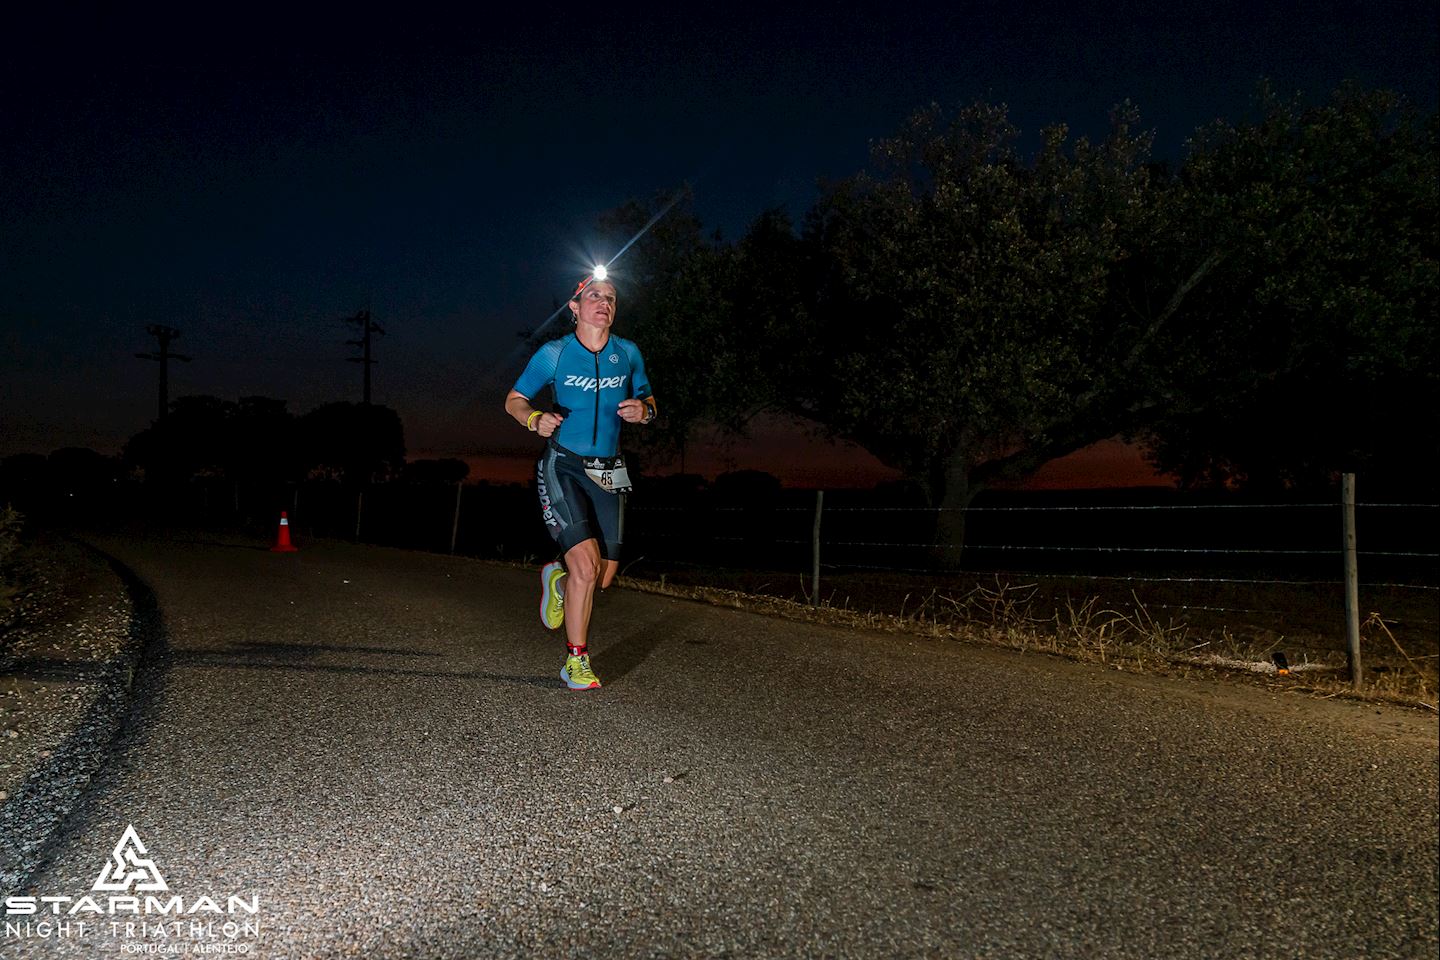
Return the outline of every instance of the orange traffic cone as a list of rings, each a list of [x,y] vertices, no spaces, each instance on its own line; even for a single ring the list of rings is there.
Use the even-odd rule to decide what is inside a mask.
[[[280,518],[276,544],[271,548],[272,552],[298,552],[298,548],[293,545],[290,538],[289,522],[286,511],[282,511]]]

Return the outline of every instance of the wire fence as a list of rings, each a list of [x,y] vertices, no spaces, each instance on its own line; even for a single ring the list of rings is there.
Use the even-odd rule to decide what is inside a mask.
[[[940,540],[944,510],[910,505],[826,502],[832,494],[805,493],[756,505],[639,505],[627,510],[626,550],[674,579],[695,582],[704,574],[721,583],[810,602],[890,612],[939,597],[950,609],[975,614],[1022,594],[1027,609],[1043,618],[1064,616],[1092,598],[1108,610],[1140,610],[1143,617],[1165,617],[1167,623],[1258,644],[1303,641],[1319,649],[1342,646],[1354,611],[1346,609],[1342,503],[1335,502],[1067,503],[1063,495],[1029,495],[1036,502],[980,504],[963,510],[964,535],[960,543]],[[1439,504],[1400,501],[1359,505],[1358,593],[1365,612],[1377,612],[1405,647],[1434,660],[1440,616],[1440,586],[1437,582]]]
[[[822,566],[944,574],[961,567],[994,567],[994,555],[1025,560],[1138,558],[1148,567],[1156,557],[1252,564],[1255,560],[1320,558],[1320,567],[1333,566],[1340,554],[1340,503],[1153,504],[977,506],[963,511],[968,520],[962,543],[937,543],[933,535],[942,508],[891,506],[828,506],[818,506],[685,507],[639,505],[627,509],[627,540],[650,546],[654,556],[678,560],[666,546],[672,540],[693,554],[704,552],[710,543],[737,543],[759,547],[797,547],[819,556]],[[1394,519],[1368,526],[1375,546],[1358,551],[1362,558],[1400,560],[1416,582],[1431,578],[1440,555],[1433,547],[1440,505],[1419,503],[1377,503],[1358,506],[1369,518],[1389,512]],[[1284,583],[1283,577],[1154,576],[1132,573],[1122,579],[1198,583],[1237,582]],[[1115,574],[1078,569],[1065,572],[1068,576],[1116,580]],[[1063,523],[1054,517],[1108,517],[1103,523]],[[1435,591],[1434,583],[1397,581],[1395,585]],[[913,562],[886,563],[891,551],[900,551]],[[1039,517],[1041,522],[1014,522],[1019,515]],[[1167,522],[1163,515],[1192,519],[1190,523]],[[1316,576],[1302,576],[1292,582],[1315,583]],[[1048,561],[1040,572],[1053,575],[1057,572]],[[1225,514],[1244,518],[1241,523],[1227,522]],[[820,534],[810,530],[812,517],[819,523]],[[917,535],[900,538],[892,535],[901,530]]]
[[[879,492],[849,491],[669,489],[643,482],[626,507],[623,570],[628,576],[743,589],[818,604],[890,613],[923,594],[959,607],[978,592],[1026,590],[1044,610],[1061,610],[1082,596],[1164,612],[1194,627],[1256,636],[1341,635],[1344,623],[1341,503],[1333,502],[1255,502],[1161,490],[984,494],[964,512],[925,507]],[[507,560],[549,560],[556,552],[542,525],[533,489],[524,485],[391,483],[358,489],[327,482],[281,485],[203,478],[166,490],[131,485],[49,504],[49,509],[93,516],[144,516],[155,522],[244,529],[260,536],[273,536],[279,511],[286,510],[295,539],[325,537]],[[1440,504],[1397,501],[1357,504],[1360,604],[1383,617],[1407,648],[1432,656],[1440,623]],[[963,539],[938,543],[957,520],[963,520]]]

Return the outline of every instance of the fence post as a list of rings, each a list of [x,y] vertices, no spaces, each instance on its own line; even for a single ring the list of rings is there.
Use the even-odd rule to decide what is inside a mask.
[[[818,607],[819,603],[820,579],[820,535],[823,506],[823,490],[817,490],[812,536],[812,606]]]
[[[453,517],[449,552],[453,555],[456,550],[456,545],[458,533],[458,525],[460,513],[463,487],[463,481],[457,481],[457,489]]]
[[[355,529],[354,539],[359,543],[361,531],[361,524],[363,512],[363,489],[357,493],[357,503]]]
[[[1363,672],[1360,647],[1357,556],[1355,512],[1355,474],[1346,472],[1342,477],[1342,496],[1344,543],[1345,610],[1346,618],[1347,654],[1352,682],[1358,689],[1363,683]]]

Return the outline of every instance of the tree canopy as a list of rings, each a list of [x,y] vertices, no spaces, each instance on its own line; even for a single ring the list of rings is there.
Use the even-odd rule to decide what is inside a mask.
[[[624,268],[611,274],[620,300],[617,313],[624,335],[641,344],[650,381],[664,386],[658,397],[661,419],[635,434],[640,449],[662,457],[683,456],[698,427],[708,422],[739,426],[753,389],[736,370],[741,351],[730,301],[732,251],[717,237],[707,237],[692,208],[688,191],[673,210],[642,234],[629,253]],[[636,201],[609,213],[601,224],[617,245],[636,233],[652,218],[651,206]],[[723,383],[726,392],[719,394],[714,388]],[[656,210],[664,198],[655,199]]]
[[[778,409],[805,418],[831,437],[852,440],[914,481],[933,506],[961,507],[997,478],[1021,478],[1054,458],[1118,433],[1142,439],[1156,464],[1190,483],[1302,485],[1331,478],[1337,470],[1414,463],[1417,437],[1434,444],[1436,120],[1417,118],[1390,94],[1343,91],[1321,109],[1263,97],[1255,119],[1200,130],[1178,170],[1154,162],[1136,110],[1126,103],[1112,111],[1108,135],[1094,143],[1057,125],[1043,130],[1035,154],[1023,157],[1004,107],[979,103],[953,113],[932,106],[913,115],[896,135],[875,145],[871,168],[827,187],[798,230],[780,212],[767,212],[734,244],[706,237],[690,213],[642,240],[634,331],[652,365],[672,437],[685,438],[702,420],[740,430],[760,412]],[[634,225],[647,213],[637,205],[617,218]],[[952,526],[939,542],[959,542]]]
[[[829,191],[808,219],[806,235],[812,258],[812,291],[794,351],[791,408],[865,448],[918,482],[934,505],[964,506],[973,494],[994,478],[1024,475],[1053,457],[1115,433],[1133,394],[1128,348],[1143,343],[1146,319],[1123,307],[1130,266],[1152,234],[1148,138],[1133,133],[1133,112],[1118,109],[1105,142],[1071,141],[1062,126],[1046,129],[1035,162],[1026,164],[1014,149],[1017,133],[1002,108],[977,105],[948,118],[936,108],[918,113],[898,136],[876,146],[876,172],[857,175]]]
[[[318,407],[301,418],[298,424],[301,448],[311,475],[341,480],[350,485],[361,485],[389,480],[399,475],[404,466],[405,449],[403,427],[398,414],[389,407],[361,403],[333,402]]]
[[[1264,95],[1257,120],[1241,124],[1219,122],[1198,132],[1171,197],[1172,245],[1213,252],[1219,264],[1196,292],[1169,336],[1174,361],[1165,370],[1169,402],[1143,433],[1153,462],[1191,485],[1303,488],[1330,487],[1338,471],[1369,472],[1383,488],[1435,484],[1416,469],[1421,452],[1436,449],[1440,374],[1433,360],[1437,350],[1437,185],[1440,181],[1435,117],[1419,118],[1392,94],[1345,89],[1319,108]]]

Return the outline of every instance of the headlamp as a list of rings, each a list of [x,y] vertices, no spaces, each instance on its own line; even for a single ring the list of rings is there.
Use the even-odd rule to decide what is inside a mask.
[[[608,275],[608,270],[606,266],[597,263],[592,269],[591,273],[585,277],[580,281],[572,295],[572,299],[579,296],[582,291],[593,282],[607,281]]]

